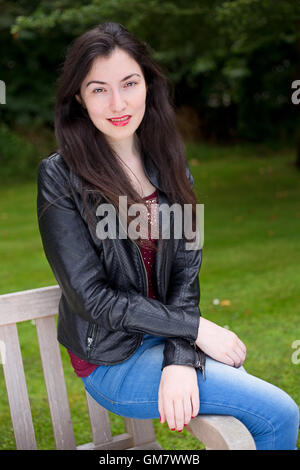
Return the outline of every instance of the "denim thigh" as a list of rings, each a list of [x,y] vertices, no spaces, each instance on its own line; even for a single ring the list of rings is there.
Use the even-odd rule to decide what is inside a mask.
[[[126,417],[145,419],[159,418],[160,416],[158,409],[158,390],[160,382],[164,343],[166,338],[162,337],[156,337],[149,335],[145,335],[144,340],[135,353],[128,359],[121,363],[110,366],[99,366],[87,377],[82,378],[85,388],[94,399],[105,408],[115,414]]]

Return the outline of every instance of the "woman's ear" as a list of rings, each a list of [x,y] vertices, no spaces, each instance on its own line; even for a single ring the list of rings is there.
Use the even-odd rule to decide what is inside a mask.
[[[75,97],[79,104],[81,104],[85,109],[86,107],[80,95],[76,94],[75,93]]]

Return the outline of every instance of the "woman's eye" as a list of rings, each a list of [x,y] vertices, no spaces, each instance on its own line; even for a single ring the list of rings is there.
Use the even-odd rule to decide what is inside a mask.
[[[106,91],[102,88],[96,88],[98,89],[94,89],[93,92],[94,93],[99,94],[97,93],[102,93],[103,90]],[[126,86],[131,85],[130,88],[132,85],[136,85],[138,83],[133,81],[131,82],[129,82],[124,86],[128,87]]]
[[[136,82],[132,81],[134,82],[129,82],[125,85],[136,84],[138,83]]]

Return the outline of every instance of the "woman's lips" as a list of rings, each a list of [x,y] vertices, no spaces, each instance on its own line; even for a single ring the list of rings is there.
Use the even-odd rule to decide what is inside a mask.
[[[107,120],[115,126],[124,126],[128,124],[131,118],[131,116],[128,116],[127,119],[123,120],[118,120],[120,121],[116,120],[109,119]]]

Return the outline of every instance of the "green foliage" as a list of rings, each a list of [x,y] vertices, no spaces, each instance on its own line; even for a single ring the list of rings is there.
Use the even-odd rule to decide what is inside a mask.
[[[16,177],[21,174],[24,177],[28,176],[36,162],[37,158],[37,150],[32,144],[21,137],[16,133],[11,131],[5,124],[1,124],[0,129],[0,159],[1,165],[0,170],[1,182],[9,178]]]
[[[32,135],[21,135],[19,132],[11,130],[8,126],[3,123],[0,126],[0,180],[2,185],[5,182],[31,180],[35,178],[38,165],[41,159],[46,157],[46,154],[53,150],[55,146],[53,136],[43,129],[36,128],[31,128]]]
[[[277,0],[276,3],[265,0],[236,0],[232,1],[222,1],[216,8],[216,20],[222,29],[222,34],[225,34],[233,43],[237,52],[243,52],[256,49],[264,45],[269,44],[273,46],[283,41],[289,43],[295,41],[299,35],[297,28],[297,23],[300,17],[300,3],[292,0]]]
[[[144,2],[137,0],[78,0],[34,1],[24,0],[17,3],[9,1],[4,2],[4,15],[0,20],[0,43],[5,44],[0,60],[1,78],[7,85],[7,105],[0,107],[0,119],[9,124],[27,125],[33,122],[52,125],[57,76],[68,44],[77,36],[89,28],[105,21],[113,21],[121,23],[142,41],[148,44],[154,59],[158,61],[175,86],[174,103],[176,107],[192,106],[197,112],[202,124],[196,137],[213,140],[244,139],[256,141],[281,138],[287,140],[293,138],[299,123],[297,107],[291,104],[291,83],[300,73],[299,27],[300,23],[300,3],[293,0],[277,0],[276,5],[268,0],[212,0],[208,3],[204,0],[192,0],[188,3],[184,0],[151,0]]]

